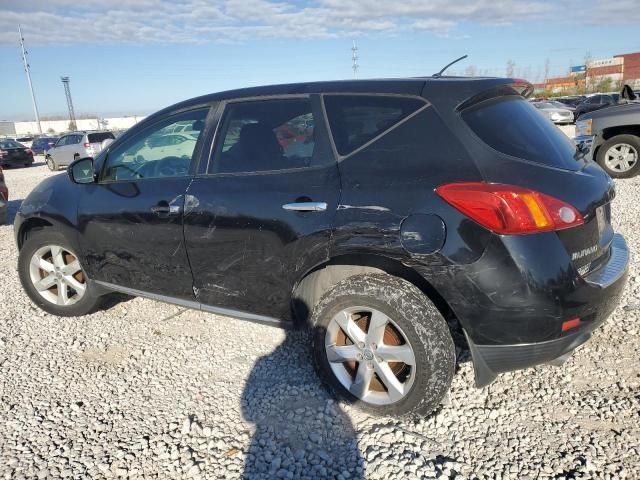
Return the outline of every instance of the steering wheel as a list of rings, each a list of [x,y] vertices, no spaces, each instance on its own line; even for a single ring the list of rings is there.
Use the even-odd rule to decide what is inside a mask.
[[[167,176],[182,176],[188,174],[188,167],[189,163],[188,158],[184,157],[180,158],[181,157],[171,156],[163,159],[158,162],[157,171],[157,175],[162,177]]]

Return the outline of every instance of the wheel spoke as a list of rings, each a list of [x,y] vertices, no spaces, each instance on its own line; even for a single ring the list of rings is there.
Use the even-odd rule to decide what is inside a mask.
[[[64,281],[60,280],[57,283],[58,296],[57,297],[57,304],[60,305],[66,305],[69,301],[67,284]]]
[[[37,291],[43,291],[47,290],[56,284],[56,279],[55,275],[48,275],[37,282],[33,284]]]
[[[415,358],[412,349],[408,344],[398,346],[384,345],[378,347],[375,353],[383,362],[401,362],[411,366],[415,366]]]
[[[66,284],[74,289],[78,295],[82,295],[86,289],[86,285],[81,283],[78,281],[72,276],[68,275],[63,277],[63,280]]]
[[[81,268],[78,260],[77,259],[72,262],[66,265],[61,269],[61,273],[65,276],[70,276],[76,273],[81,270]]]
[[[51,246],[51,252],[52,256],[53,264],[59,268],[64,268],[65,264],[63,256],[63,251],[61,247],[57,246]]]
[[[338,324],[353,343],[357,344],[364,343],[366,336],[364,332],[353,320],[350,314],[345,311],[338,313],[335,319]]]
[[[363,399],[369,391],[370,384],[373,377],[374,371],[373,369],[368,367],[365,362],[361,362],[356,373],[356,377],[354,381],[349,390],[355,396],[360,399]]]
[[[38,256],[34,256],[31,261],[32,265],[33,265],[37,268],[44,270],[46,272],[52,272],[56,269],[55,268],[54,264],[43,259],[42,257]]]
[[[619,153],[622,155],[627,155],[629,152],[629,146],[627,145],[622,145],[619,150]]]
[[[391,401],[396,401],[404,396],[404,386],[397,378],[387,363],[377,363],[375,366],[375,370],[378,376],[387,389]]]
[[[389,321],[388,317],[382,313],[378,311],[374,311],[372,312],[366,339],[366,343],[369,345],[374,344],[381,345],[383,341],[385,329]]]
[[[358,359],[359,348],[355,345],[351,345],[341,346],[332,345],[326,347],[327,357],[329,362],[336,363],[342,363],[350,361],[357,361]]]

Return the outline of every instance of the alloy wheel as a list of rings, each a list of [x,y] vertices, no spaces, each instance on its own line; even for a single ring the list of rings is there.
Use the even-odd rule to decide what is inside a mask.
[[[610,170],[622,173],[628,171],[635,166],[638,161],[638,152],[632,145],[621,143],[612,146],[606,151],[604,159],[606,165]]]
[[[378,310],[366,307],[352,307],[343,310],[333,317],[327,328],[325,338],[325,350],[330,367],[338,380],[352,395],[365,402],[377,405],[386,405],[398,402],[409,393],[415,377],[416,358],[414,352],[405,335],[396,323],[386,315]]]
[[[87,287],[86,279],[76,255],[64,248],[56,245],[48,245],[38,249],[33,255],[30,262],[29,270],[31,282],[38,293],[47,301],[59,306],[67,306],[75,304],[85,295]]]

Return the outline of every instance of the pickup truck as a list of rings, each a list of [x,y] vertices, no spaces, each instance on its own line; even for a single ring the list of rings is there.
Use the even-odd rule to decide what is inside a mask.
[[[584,152],[588,146],[589,150],[585,156],[596,161],[612,178],[627,178],[632,177],[640,173],[640,102],[632,100],[632,102],[599,110],[582,115],[576,123],[576,136],[575,141],[578,151]]]

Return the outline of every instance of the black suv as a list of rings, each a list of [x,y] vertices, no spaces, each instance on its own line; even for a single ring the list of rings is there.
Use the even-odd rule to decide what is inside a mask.
[[[615,308],[625,284],[629,251],[623,238],[612,231],[609,212],[615,186],[599,165],[581,159],[571,142],[525,100],[532,86],[512,79],[431,78],[330,82],[252,88],[199,97],[162,110],[132,128],[93,159],[80,159],[70,166],[69,175],[48,177],[24,200],[15,222],[20,280],[31,299],[50,314],[74,316],[95,310],[103,294],[117,291],[253,321],[313,327],[314,359],[320,376],[339,397],[377,414],[412,415],[429,413],[449,390],[456,361],[453,337],[467,340],[475,368],[477,386],[488,385],[499,373],[543,363],[562,363]]]

